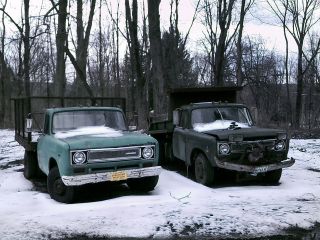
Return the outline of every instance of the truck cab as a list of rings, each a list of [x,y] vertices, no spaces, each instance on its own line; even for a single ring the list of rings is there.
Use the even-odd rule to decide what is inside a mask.
[[[287,158],[289,146],[289,139],[285,131],[281,130],[261,128],[255,126],[249,110],[245,105],[232,103],[210,102],[201,102],[188,104],[176,109],[173,113],[173,122],[174,126],[172,137],[172,153],[174,158],[184,161],[186,165],[192,167],[194,170],[196,181],[205,185],[210,185],[214,182],[216,171],[220,169],[233,170],[231,171],[263,175],[265,181],[269,183],[276,183],[281,179],[282,168],[291,166],[295,160]]]

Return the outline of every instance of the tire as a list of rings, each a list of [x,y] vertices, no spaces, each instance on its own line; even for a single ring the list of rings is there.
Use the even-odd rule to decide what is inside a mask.
[[[131,190],[135,191],[144,192],[148,192],[154,190],[154,189],[158,182],[159,176],[152,176],[150,177],[137,178],[129,179],[127,180],[127,184]]]
[[[34,178],[38,176],[37,175],[39,170],[37,159],[36,152],[26,150],[24,156],[24,177],[29,180]]]
[[[208,186],[212,185],[214,181],[214,169],[209,162],[205,155],[201,153],[200,153],[196,156],[194,166],[195,174],[195,178],[197,182],[202,184]]]
[[[58,167],[53,167],[49,172],[47,180],[47,188],[51,198],[59,202],[66,203],[73,203],[75,194],[74,187],[70,186],[66,186],[61,179]]]
[[[271,172],[266,172],[263,178],[263,182],[269,184],[278,184],[282,174],[282,169],[276,169],[278,170],[270,171]]]

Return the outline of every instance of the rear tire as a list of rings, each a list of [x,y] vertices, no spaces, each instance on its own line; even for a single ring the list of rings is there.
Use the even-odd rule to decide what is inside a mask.
[[[74,200],[75,193],[74,188],[73,186],[66,186],[63,182],[60,175],[58,167],[53,167],[49,172],[47,180],[47,187],[51,198],[59,202],[66,203],[72,203]]]
[[[204,154],[200,153],[196,156],[195,161],[194,167],[195,173],[195,178],[197,182],[202,184],[208,186],[212,185],[214,181],[214,169]]]
[[[264,176],[263,181],[268,184],[278,184],[280,180],[282,173],[282,169],[276,169],[278,170],[269,171],[271,172],[266,172]]]
[[[29,180],[34,178],[37,177],[38,171],[38,165],[36,152],[26,150],[24,156],[24,177]]]
[[[146,192],[153,191],[158,182],[159,176],[150,176],[152,177],[135,178],[129,179],[127,180],[127,184],[131,190],[135,191]]]

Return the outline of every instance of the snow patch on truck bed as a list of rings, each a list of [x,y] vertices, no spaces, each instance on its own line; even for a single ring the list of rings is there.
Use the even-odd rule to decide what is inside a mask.
[[[102,126],[91,126],[93,127],[88,127],[78,128],[73,130],[57,132],[54,136],[61,139],[73,137],[77,136],[90,135],[94,136],[95,137],[119,137],[123,135],[122,132],[108,127]]]
[[[86,234],[90,236],[103,236],[111,238],[122,237],[157,238],[165,238],[177,236],[209,236],[213,238],[260,236],[275,234],[286,228],[294,226],[308,228],[320,221],[320,140],[292,140],[289,155],[297,159],[293,166],[283,171],[280,186],[264,186],[259,184],[235,185],[220,186],[211,188],[203,186],[173,171],[163,170],[160,176],[159,184],[151,194],[138,195],[127,192],[93,202],[85,202],[67,205],[59,203],[51,199],[47,193],[35,190],[34,185],[23,177],[21,162],[17,165],[17,160],[22,159],[24,151],[14,140],[14,131],[0,130],[0,167],[10,165],[10,168],[0,168],[0,231],[2,240],[62,238],[69,234]],[[111,190],[106,188],[106,192]]]

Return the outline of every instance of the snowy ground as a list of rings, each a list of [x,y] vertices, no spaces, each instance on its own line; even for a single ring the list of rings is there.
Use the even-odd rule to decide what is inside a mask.
[[[293,227],[309,228],[320,221],[320,140],[292,140],[289,155],[297,159],[295,165],[285,170],[279,186],[263,186],[258,184],[232,185],[209,188],[198,184],[173,171],[163,170],[158,186],[152,193],[145,195],[136,195],[123,186],[98,187],[97,190],[108,193],[91,201],[90,194],[94,193],[89,191],[83,201],[70,205],[62,204],[50,199],[49,195],[36,184],[24,179],[21,162],[24,153],[22,148],[14,140],[14,132],[0,129],[0,239],[35,239],[58,238],[73,235],[78,235],[114,237],[165,238],[179,236],[241,237],[260,236],[279,234],[285,229]],[[112,191],[118,192],[113,195]]]

